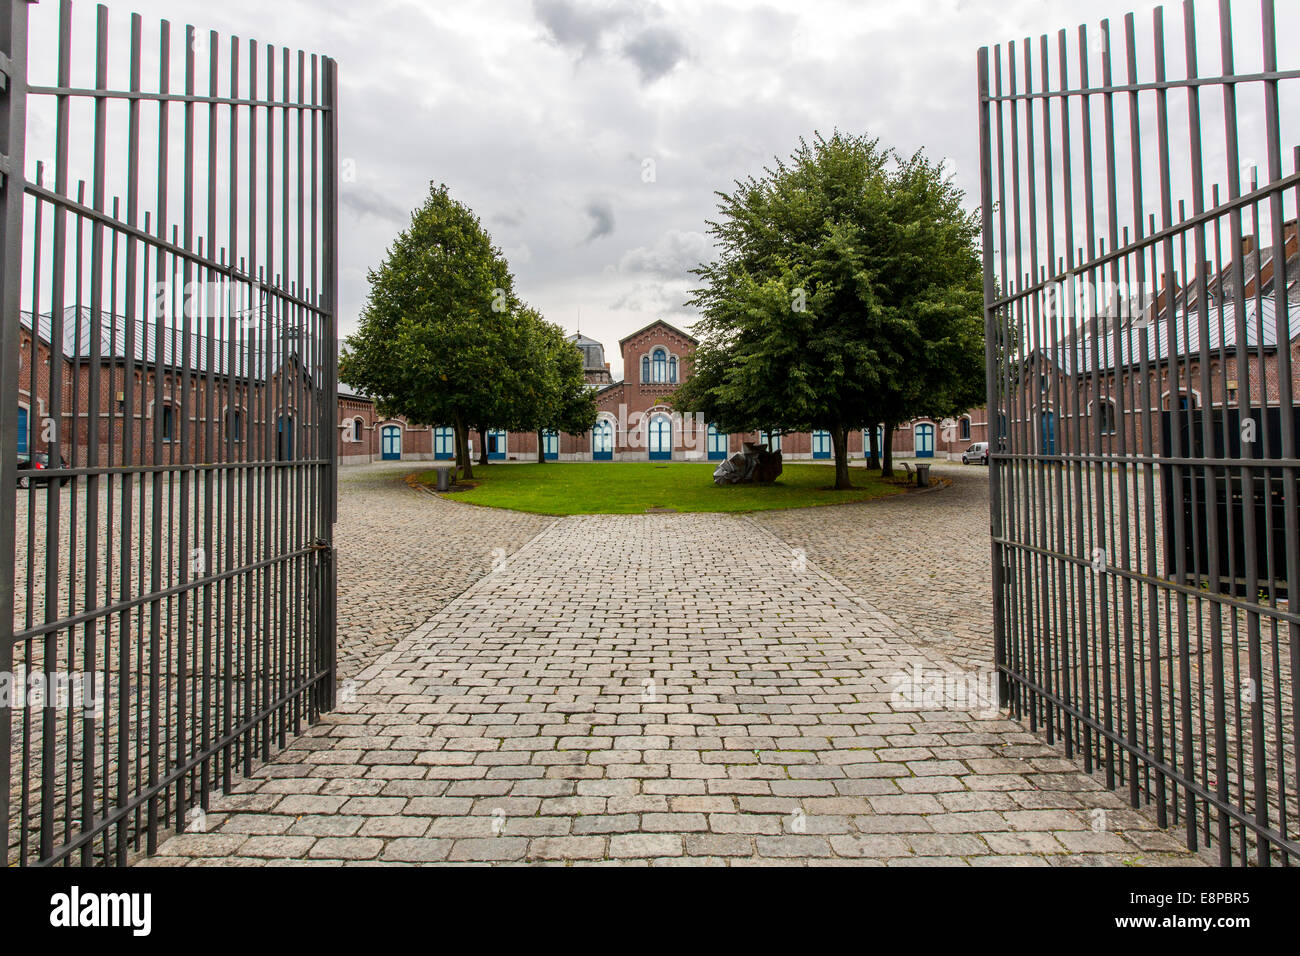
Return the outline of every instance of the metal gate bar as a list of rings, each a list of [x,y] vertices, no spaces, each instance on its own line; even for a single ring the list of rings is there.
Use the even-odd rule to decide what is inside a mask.
[[[1259,0],[1259,31],[1234,34],[1233,3],[1221,0],[1211,21],[1186,0],[1181,9],[1181,43],[1167,41],[1165,9],[1156,9],[1141,42],[1131,13],[1116,43],[1109,23],[981,50],[978,62],[989,409],[995,410],[991,489],[995,651],[1004,704],[1138,806],[1150,806],[1161,826],[1182,825],[1190,848],[1215,847],[1221,864],[1300,863],[1299,737],[1294,676],[1300,664],[1300,498],[1295,371],[1300,332],[1289,320],[1300,299],[1297,235],[1300,148],[1284,173],[1282,139],[1300,134],[1280,97],[1300,87],[1300,69],[1279,69],[1274,1]],[[1218,73],[1201,75],[1206,21],[1217,35]],[[1258,58],[1260,68],[1238,74],[1234,61],[1245,54]],[[1267,157],[1265,170],[1247,169],[1245,149]],[[1221,118],[1201,100],[1216,93],[1222,100]],[[1221,129],[1222,152],[1206,144]]]
[[[172,830],[200,830],[213,790],[225,790],[334,704],[335,634],[333,529],[336,493],[337,79],[332,59],[185,29],[182,47],[162,20],[148,54],[143,20],[131,16],[128,49],[110,54],[108,11],[79,23],[71,0],[57,3],[57,49],[34,62],[55,67],[48,81],[29,80],[27,2],[0,1],[0,150],[4,152],[0,348],[0,735],[11,740],[10,758],[0,764],[0,809],[7,863],[124,863]],[[74,29],[93,28],[93,63],[74,60]],[[53,149],[52,183],[44,161],[25,166],[32,147]],[[52,143],[32,143],[28,130],[53,129]]]

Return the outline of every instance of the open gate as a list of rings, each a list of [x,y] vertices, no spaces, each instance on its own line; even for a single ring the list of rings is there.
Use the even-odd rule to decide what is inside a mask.
[[[1190,849],[1213,847],[1221,864],[1300,863],[1296,673],[1300,663],[1300,500],[1295,363],[1300,356],[1296,213],[1300,187],[1299,68],[1280,68],[1274,0],[1195,5],[1189,0],[1179,10],[1156,9],[1149,26],[1128,15],[1118,31],[1109,23],[979,51],[979,87],[989,409],[993,410],[991,506],[996,657],[1005,702],[1023,719],[1167,826],[1182,826]]]
[[[129,19],[129,34],[112,34],[107,9],[3,0],[0,4],[0,172],[0,293],[0,695],[0,736],[10,741],[10,756],[0,764],[0,817],[8,863],[121,863],[156,848],[161,832],[201,828],[211,792],[229,786],[333,705],[335,661],[334,552],[336,456],[337,87],[333,60],[277,47]],[[29,53],[29,10],[35,36],[54,40]]]

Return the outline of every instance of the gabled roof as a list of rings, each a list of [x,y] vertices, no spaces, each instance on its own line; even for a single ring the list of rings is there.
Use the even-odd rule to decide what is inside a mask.
[[[619,340],[620,347],[629,340],[643,333],[656,326],[662,326],[692,342],[698,344],[698,340],[689,334],[661,319],[656,320],[626,336]]]

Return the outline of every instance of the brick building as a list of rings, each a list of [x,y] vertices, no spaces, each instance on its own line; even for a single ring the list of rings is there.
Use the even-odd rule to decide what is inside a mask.
[[[149,464],[314,458],[327,430],[310,418],[315,403],[306,400],[319,385],[291,343],[251,349],[246,343],[217,342],[210,351],[205,337],[192,334],[188,349],[174,330],[146,326],[131,343],[125,340],[125,319],[104,315],[97,345],[92,339],[90,309],[69,307],[56,331],[46,313],[33,322],[30,312],[21,315],[18,454],[47,451],[56,443],[70,467]],[[619,341],[625,376],[615,382],[601,342],[577,334],[570,339],[583,354],[585,375],[600,411],[595,429],[583,435],[545,435],[546,458],[565,461],[719,460],[741,450],[744,441],[766,441],[792,460],[832,459],[829,432],[721,434],[707,422],[673,411],[669,398],[688,374],[696,339],[666,322],[656,321]],[[383,460],[454,459],[453,429],[380,416],[370,397],[339,384],[337,423],[327,431],[337,439],[340,465],[351,465]],[[892,447],[900,457],[957,457],[972,442],[987,438],[983,410],[973,410],[953,421],[920,419],[897,426]],[[487,436],[489,460],[536,460],[537,434],[492,431]],[[867,435],[853,431],[849,441],[851,455],[863,458]],[[61,340],[60,360],[52,366],[52,337]],[[471,448],[477,458],[479,435],[471,435]]]
[[[658,320],[626,336],[618,344],[624,367],[624,379],[614,382],[602,343],[580,334],[569,337],[583,355],[586,380],[594,390],[599,418],[593,431],[584,435],[547,435],[546,458],[564,461],[683,460],[720,460],[741,450],[745,441],[762,441],[779,448],[786,459],[803,460],[832,459],[832,446],[829,432],[773,434],[766,432],[721,434],[709,423],[673,410],[669,399],[688,374],[697,339],[666,322]],[[957,458],[973,442],[987,439],[987,423],[982,409],[975,409],[953,420],[919,419],[898,425],[894,431],[893,452],[900,457]],[[499,432],[489,436],[489,458],[499,460],[536,460],[538,439],[531,433]],[[851,432],[848,440],[851,455],[862,458],[869,440],[865,432]],[[434,456],[452,458],[449,428],[443,453]]]

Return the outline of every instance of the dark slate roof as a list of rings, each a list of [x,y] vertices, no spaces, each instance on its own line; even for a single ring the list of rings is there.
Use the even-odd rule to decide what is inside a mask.
[[[1173,347],[1171,352],[1169,318],[1162,317],[1152,321],[1134,321],[1116,332],[1112,329],[1098,333],[1096,337],[1096,368],[1104,371],[1135,366],[1144,360],[1154,363],[1166,362],[1172,355],[1178,358],[1198,358],[1202,352],[1200,312],[1194,309],[1177,311],[1172,317]],[[1253,349],[1262,343],[1264,349],[1276,349],[1278,342],[1278,326],[1275,304],[1271,298],[1263,300],[1262,307],[1252,298],[1247,300],[1245,309],[1246,347]],[[1067,375],[1092,373],[1094,367],[1094,338],[1086,333],[1068,342],[1040,351]],[[1207,352],[1237,349],[1237,320],[1235,303],[1210,305],[1208,340],[1204,345]],[[1293,338],[1300,336],[1300,326],[1288,329],[1283,315],[1283,332]]]
[[[188,351],[185,346],[184,330],[165,320],[162,326],[162,340],[159,344],[159,322],[137,322],[130,356],[135,362],[178,369],[185,365],[195,372],[261,379],[276,373],[283,364],[298,361],[298,342],[290,342],[279,348],[271,348],[262,340],[249,335],[234,340],[234,358],[231,362],[231,339],[213,338],[210,356],[205,320],[200,319],[195,321],[201,328],[191,329]],[[92,339],[91,309],[72,306],[64,309],[61,347],[52,343],[53,324],[50,312],[36,316],[35,335],[66,359],[124,360],[128,358],[127,321],[125,316],[102,313],[98,346]],[[21,311],[19,323],[30,331],[33,327],[31,311]],[[229,331],[222,322],[217,329],[217,336],[223,336]]]

